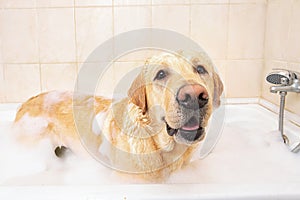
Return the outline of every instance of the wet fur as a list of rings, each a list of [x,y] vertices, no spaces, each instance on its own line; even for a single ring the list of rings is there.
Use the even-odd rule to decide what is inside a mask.
[[[30,145],[44,138],[50,138],[53,145],[53,151],[58,146],[66,147],[76,154],[87,156],[87,152],[82,146],[80,139],[84,139],[94,155],[105,156],[115,166],[119,166],[130,171],[140,172],[136,176],[150,180],[163,180],[173,171],[188,163],[200,141],[190,144],[185,144],[167,134],[164,121],[161,119],[163,115],[172,126],[179,127],[184,123],[187,112],[178,112],[181,108],[175,103],[174,94],[183,83],[190,82],[200,84],[205,86],[210,96],[210,100],[203,116],[202,126],[207,126],[207,122],[213,110],[220,105],[220,96],[223,90],[223,86],[219,77],[214,71],[212,63],[204,53],[193,55],[185,55],[181,52],[181,55],[163,54],[149,59],[141,73],[137,76],[128,92],[128,97],[118,102],[105,98],[86,95],[74,95],[69,92],[62,92],[52,91],[33,97],[23,104],[16,115],[14,127],[19,141]],[[168,81],[161,85],[153,83],[153,77],[159,67],[171,67],[177,73],[169,77]],[[200,62],[207,67],[211,76],[201,77],[186,69]],[[105,116],[100,135],[92,126],[92,122],[99,113]],[[37,118],[45,120],[44,125],[36,129],[37,133],[32,134],[28,133],[28,126],[36,126],[35,122]],[[79,119],[74,120],[74,104],[84,107]],[[104,141],[110,143],[109,149],[99,153]],[[78,130],[86,130],[83,135],[79,139]],[[163,110],[157,110],[153,105],[159,105]],[[129,153],[121,154],[119,150]]]

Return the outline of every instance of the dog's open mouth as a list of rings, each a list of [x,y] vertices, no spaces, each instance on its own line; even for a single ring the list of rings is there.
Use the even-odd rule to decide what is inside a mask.
[[[179,134],[181,137],[189,142],[192,142],[198,140],[204,133],[204,128],[199,125],[199,123],[198,119],[195,118],[197,117],[192,117],[189,121],[180,128],[178,129],[174,129],[169,126],[168,123],[166,123],[166,127],[167,131],[170,136],[177,135]]]

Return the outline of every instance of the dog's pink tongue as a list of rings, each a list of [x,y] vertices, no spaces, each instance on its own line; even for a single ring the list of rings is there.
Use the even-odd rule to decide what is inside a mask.
[[[194,125],[196,126],[184,126],[180,129],[184,130],[191,131],[199,129],[199,125]]]
[[[199,125],[198,120],[194,117],[193,117],[182,127],[180,128],[183,130],[191,131],[199,129]]]

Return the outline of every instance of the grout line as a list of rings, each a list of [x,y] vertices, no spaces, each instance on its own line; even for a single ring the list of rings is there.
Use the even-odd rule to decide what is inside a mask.
[[[264,76],[263,72],[265,71],[265,65],[266,61],[265,57],[266,43],[266,36],[267,22],[267,18],[268,14],[267,16],[268,6],[269,4],[268,3],[264,5],[264,12],[265,16],[264,18],[263,35],[264,33],[263,38],[263,50],[262,55],[263,59],[262,64],[262,69],[260,75],[261,76],[260,79],[261,80],[260,83],[259,92],[259,96],[262,97],[263,95]]]
[[[40,64],[76,64],[76,62],[72,61],[74,62],[69,61],[71,62],[25,62],[27,63],[23,62],[19,62],[13,63],[8,62],[2,63],[1,64],[16,65],[24,65],[29,64],[27,65]]]
[[[76,90],[77,92],[78,82],[79,67],[78,60],[78,48],[77,43],[78,45],[77,37],[77,33],[76,16],[76,3],[75,1],[77,0],[73,0],[73,13],[74,29],[74,34],[75,50],[75,65],[76,75],[75,86],[73,86],[75,92]]]
[[[298,61],[291,61],[293,60],[290,61],[278,59],[271,59],[267,58],[269,59],[264,59],[266,63],[267,62],[278,62],[283,63],[284,66],[281,68],[288,67],[288,64],[293,64],[300,65],[300,62]]]
[[[293,6],[294,2],[293,0],[291,5],[291,7],[290,5],[291,10],[288,20],[288,30],[287,41],[285,45],[285,47],[283,47],[284,49],[283,59],[287,61],[288,61],[287,55],[288,45],[290,38],[291,28],[292,30],[291,26],[292,28],[291,23],[291,19],[293,18],[294,12],[295,11]]]
[[[113,60],[115,57],[115,6],[116,8],[115,2],[116,1],[112,0],[112,8],[111,13],[112,11],[112,17],[111,21],[112,25],[112,38],[113,36],[112,40],[113,44],[112,48]],[[112,61],[108,61],[111,63],[110,67],[112,67],[113,71],[112,77],[113,81],[113,85],[117,84],[116,83],[116,73],[114,60]],[[109,69],[104,70],[106,71]],[[102,73],[101,76],[103,75]],[[104,71],[103,73],[105,73]]]
[[[1,66],[0,71],[1,69],[0,76],[1,74],[0,81],[4,81],[5,80],[4,77],[4,67],[5,69],[4,64],[0,64]]]
[[[228,61],[262,61],[265,59],[261,58],[244,58],[238,59],[233,58],[229,59],[225,59]]]
[[[18,10],[22,9],[26,10],[35,9],[54,9],[71,8],[98,8],[119,7],[137,7],[158,6],[186,6],[190,4],[153,4],[155,5],[147,4],[140,4],[142,5],[134,4],[130,5],[126,4],[123,5],[104,5],[86,6],[62,6],[44,7],[34,7],[24,8],[20,7],[10,8],[0,8],[0,9],[5,10]]]
[[[123,6],[130,7],[151,6],[178,6],[197,5],[229,5],[227,4],[234,5],[248,5],[267,4],[265,3],[250,2],[238,3],[228,3],[191,3],[191,1],[188,2],[190,3],[179,3],[165,4],[161,3],[153,4],[153,2],[152,0],[150,4],[144,3],[146,4],[121,4],[115,5],[113,1],[112,5],[86,5],[80,6],[82,5],[76,6],[75,0],[73,3],[74,3],[73,6],[51,6],[45,7],[41,6],[29,7],[4,7],[0,8],[0,9],[5,10],[5,9],[9,10],[22,9],[28,10],[29,9],[49,9],[68,8],[89,8],[108,7],[125,7]]]
[[[40,92],[44,91],[43,90],[43,86],[42,75],[42,66],[43,65],[39,64],[39,68],[40,80]]]
[[[215,6],[222,5],[227,5],[230,3],[189,3],[192,5],[217,5]]]
[[[265,80],[264,74],[263,74],[266,70],[266,48],[267,38],[266,40],[267,36],[267,27],[268,19],[267,21],[268,16],[269,6],[268,0],[265,5],[265,9],[264,13],[265,11],[264,28],[264,36],[263,41],[264,39],[263,46],[263,61],[262,72],[260,73],[261,77],[260,87],[259,88],[260,96],[262,99],[263,95],[263,88],[265,83],[264,79]]]
[[[251,2],[248,2],[244,3],[229,3],[232,5],[254,5],[265,4],[267,3],[261,3]]]
[[[150,13],[150,27],[153,28],[153,0],[151,0],[151,4]]]
[[[227,23],[227,27],[226,40],[227,44],[226,42],[226,55],[225,59],[228,60],[229,56],[228,54],[229,52],[229,34],[230,24],[230,20],[229,22],[230,18],[231,7],[230,3],[228,3],[227,14],[227,21],[226,19]]]
[[[6,67],[5,65],[7,64],[3,64],[3,73],[4,87],[3,91],[4,89],[3,93],[4,92],[3,98],[3,102],[7,102],[7,90],[6,83],[7,85],[6,74],[6,69],[5,71]]]
[[[115,7],[115,2],[116,1],[112,0],[112,11],[111,9],[112,15],[112,22],[111,20],[112,24],[112,34],[113,38],[114,38],[115,34],[115,9],[116,5]],[[114,41],[113,39],[113,43],[114,43]],[[113,52],[114,54],[114,51]]]
[[[38,53],[38,57],[39,73],[39,78],[40,80],[39,79],[40,85],[40,91],[41,93],[43,88],[42,85],[42,71],[41,56],[40,35],[39,16],[39,10],[36,6],[35,10],[36,14],[36,31],[37,37]],[[37,5],[37,0],[35,1],[35,5]]]
[[[1,64],[7,64],[11,65],[26,64],[73,64],[82,63],[86,61],[77,60],[79,61],[71,61],[51,62],[17,62],[6,62],[0,63]],[[211,58],[215,61],[224,61],[222,62],[231,61],[244,61],[242,62],[251,61],[264,61],[264,59],[258,59],[260,58],[252,59],[228,59],[228,60],[224,58]],[[108,61],[100,60],[98,61],[92,61],[89,63],[97,63],[102,62],[106,62]],[[286,62],[288,61],[280,61],[274,60],[270,60],[268,61]],[[299,62],[292,62],[290,63],[296,64],[300,64]],[[141,61],[139,60],[131,60],[134,61]]]
[[[266,32],[267,26],[267,21],[269,4],[266,4],[265,9],[264,13],[265,12],[264,27],[264,37],[263,41],[264,39],[263,46],[263,52],[264,63],[265,65],[266,52],[265,54],[266,49],[266,45],[267,39],[266,41],[267,36],[266,38],[267,30]]]
[[[153,29],[153,23],[154,25],[153,20],[153,0],[151,0],[150,16],[150,27],[152,31]],[[151,39],[151,45],[153,45],[153,39]]]
[[[78,48],[77,43],[78,45],[77,34],[77,28],[76,17],[76,13],[75,0],[73,0],[74,5],[73,9],[73,13],[74,27],[74,34],[75,50],[75,55],[76,71],[77,73],[75,74],[78,74],[78,59],[79,61],[78,56]]]
[[[192,35],[192,30],[191,32],[192,26],[192,9],[191,0],[189,0],[189,39],[193,40]]]

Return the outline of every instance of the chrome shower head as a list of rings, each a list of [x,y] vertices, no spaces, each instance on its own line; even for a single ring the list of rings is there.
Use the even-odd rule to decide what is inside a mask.
[[[267,81],[272,84],[281,85],[288,85],[292,84],[294,74],[286,70],[282,70],[276,69],[276,70],[272,72],[267,75],[266,80]]]

